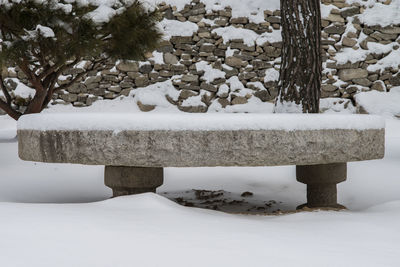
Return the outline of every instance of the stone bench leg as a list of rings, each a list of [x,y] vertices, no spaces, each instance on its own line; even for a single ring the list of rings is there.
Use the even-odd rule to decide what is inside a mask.
[[[150,192],[156,192],[156,188],[163,184],[163,168],[130,167],[126,166],[105,166],[105,185],[109,187],[113,190],[113,197]]]
[[[337,204],[337,184],[346,180],[347,174],[347,163],[334,163],[332,164],[306,165],[296,166],[296,175],[297,181],[301,182],[307,185],[307,203],[298,207],[299,210],[305,206],[311,208],[323,207],[336,208],[344,208],[344,206]]]

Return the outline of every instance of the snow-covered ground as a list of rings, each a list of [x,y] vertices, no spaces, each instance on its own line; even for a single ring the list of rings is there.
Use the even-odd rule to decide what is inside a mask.
[[[262,214],[275,211],[294,211],[296,206],[305,202],[305,185],[296,182],[293,166],[250,168],[166,168],[164,185],[158,189],[158,194],[146,194],[110,199],[112,191],[103,185],[103,168],[99,166],[89,166],[25,162],[18,159],[15,137],[15,123],[7,117],[0,115],[0,266],[168,266],[399,266],[400,236],[399,226],[400,214],[400,120],[386,119],[386,157],[382,160],[349,163],[348,181],[339,185],[339,202],[348,207],[347,211],[326,211],[304,212],[275,216]],[[203,209],[181,206],[175,202],[204,207],[195,196],[199,194],[213,194],[211,209]],[[232,214],[247,211],[260,215]],[[249,191],[254,195],[241,197],[241,193]],[[229,211],[230,213],[212,210],[212,208]],[[195,191],[191,189],[216,191]]]

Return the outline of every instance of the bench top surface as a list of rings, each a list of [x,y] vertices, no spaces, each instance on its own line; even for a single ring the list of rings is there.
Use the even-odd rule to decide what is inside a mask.
[[[171,113],[169,114],[161,113],[51,113],[47,114],[35,114],[22,116],[18,122],[18,130],[115,130],[146,130],[197,131],[252,130],[285,130],[289,131],[298,130],[348,129],[360,130],[367,129],[381,129],[385,127],[384,121],[380,116],[366,115],[315,114],[239,114],[217,113],[194,114],[180,113]]]
[[[361,115],[337,115],[269,114],[119,114],[46,114],[22,116],[18,123],[19,155],[21,159],[33,161],[118,166],[169,167],[238,166],[308,165],[377,159],[384,157],[384,120],[377,116]]]

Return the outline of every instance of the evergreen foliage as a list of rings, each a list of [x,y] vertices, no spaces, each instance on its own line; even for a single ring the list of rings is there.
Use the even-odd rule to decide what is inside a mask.
[[[143,59],[146,52],[153,51],[157,46],[161,36],[156,23],[161,18],[156,10],[148,10],[138,1],[124,2],[114,1],[112,5],[102,6],[77,1],[33,0],[12,1],[8,0],[0,0],[0,69],[9,66],[18,66],[28,78],[29,84],[36,92],[34,98],[30,101],[24,114],[41,112],[47,105],[56,91],[67,88],[82,77],[89,71],[96,69],[104,62],[109,59],[136,60]],[[17,120],[22,114],[14,107],[4,79],[0,74],[0,85],[6,100],[0,100],[0,108]],[[72,68],[83,60],[89,60],[90,64],[83,73],[72,75],[67,84],[58,85],[57,81],[62,73]]]

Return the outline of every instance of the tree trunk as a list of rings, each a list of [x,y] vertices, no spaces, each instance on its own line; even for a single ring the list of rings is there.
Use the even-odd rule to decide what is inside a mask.
[[[282,113],[288,112],[295,113],[319,113],[319,104],[322,70],[321,47],[321,25],[320,0],[281,0],[282,48],[282,61],[280,71],[280,80],[278,86],[279,94],[275,104],[275,112]]]

